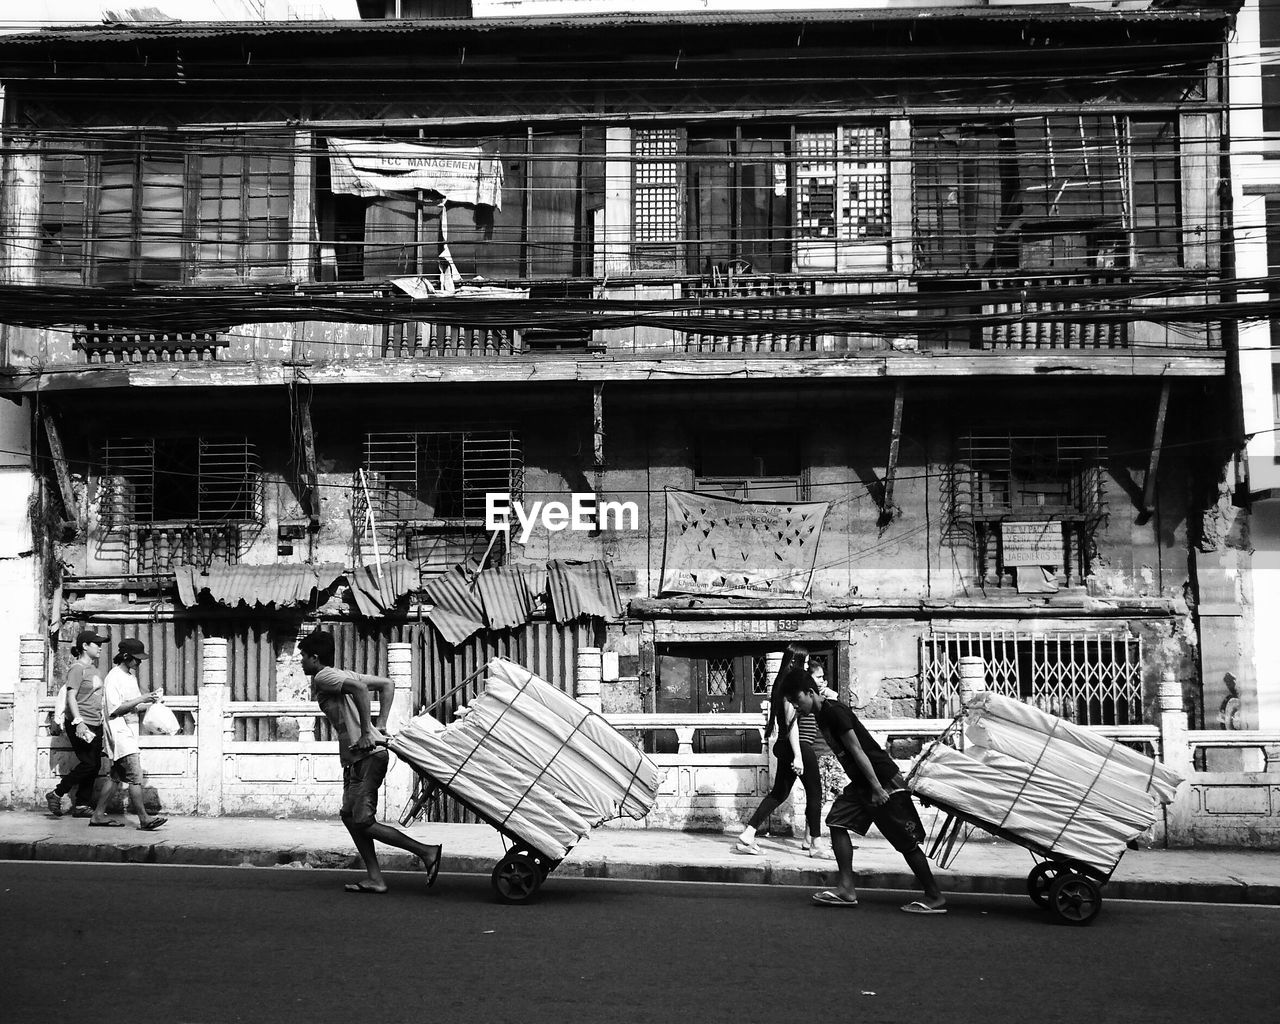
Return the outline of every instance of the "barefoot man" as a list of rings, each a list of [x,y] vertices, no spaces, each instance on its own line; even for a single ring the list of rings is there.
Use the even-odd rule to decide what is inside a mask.
[[[335,644],[333,634],[318,629],[299,641],[302,668],[311,681],[311,692],[336,732],[343,771],[343,796],[341,816],[366,867],[367,879],[344,886],[348,893],[384,894],[388,888],[379,864],[374,844],[376,840],[418,856],[427,873],[427,887],[433,886],[440,867],[442,846],[423,844],[376,819],[378,792],[387,771],[390,756],[383,735],[394,699],[394,683],[389,679],[345,671],[334,668]],[[372,721],[369,691],[378,693],[379,712],[376,724]]]

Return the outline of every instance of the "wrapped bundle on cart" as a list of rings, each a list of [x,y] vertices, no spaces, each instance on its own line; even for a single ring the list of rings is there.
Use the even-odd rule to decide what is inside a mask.
[[[1101,886],[1109,880],[1128,844],[1152,828],[1161,807],[1173,801],[1182,778],[1159,762],[1106,737],[1008,697],[986,692],[975,695],[943,734],[921,756],[907,778],[909,787],[923,803],[939,808],[944,818],[931,838],[927,853],[941,867],[947,867],[975,827],[1028,849],[1037,861],[1028,876],[1028,895],[1064,923],[1088,924],[1101,909]]]
[[[447,726],[424,712],[389,740],[389,747],[415,770],[419,781],[405,823],[418,816],[437,792],[444,792],[499,831],[512,844],[492,872],[492,883],[499,898],[507,902],[527,901],[574,846],[604,821],[624,816],[639,819],[647,815],[655,802],[660,773],[651,760],[601,717],[520,665],[497,657],[486,665],[483,691]]]

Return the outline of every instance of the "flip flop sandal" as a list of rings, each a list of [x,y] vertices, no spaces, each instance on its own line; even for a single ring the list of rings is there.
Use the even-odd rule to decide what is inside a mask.
[[[426,888],[432,887],[435,883],[440,870],[442,859],[442,846],[436,846],[436,855],[433,861],[426,871]]]
[[[344,885],[344,891],[348,893],[378,895],[385,895],[389,890],[385,888],[381,889],[375,887],[370,883],[366,881]]]
[[[167,818],[162,816],[156,816],[146,823],[139,826],[139,830],[148,831],[153,831],[161,827],[167,822]]]
[[[88,823],[89,827],[111,827],[116,828],[123,827],[122,823],[114,819],[108,819],[104,821],[98,822],[90,820]]]
[[[938,908],[933,908],[920,901],[914,901],[900,908],[904,913],[919,914],[938,915],[947,913],[946,907]]]
[[[855,907],[859,906],[857,898],[851,900],[834,891],[825,890],[812,896],[812,902],[820,906],[847,907]]]

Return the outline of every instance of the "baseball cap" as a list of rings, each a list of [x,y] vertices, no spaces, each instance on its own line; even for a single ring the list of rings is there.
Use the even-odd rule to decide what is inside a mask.
[[[80,631],[77,635],[75,641],[75,646],[81,648],[86,644],[92,643],[105,644],[109,642],[107,637],[99,634],[94,629],[86,629]]]
[[[145,647],[142,642],[134,638],[127,638],[121,640],[118,645],[117,651],[117,655],[122,657],[126,656],[141,660],[147,658]]]

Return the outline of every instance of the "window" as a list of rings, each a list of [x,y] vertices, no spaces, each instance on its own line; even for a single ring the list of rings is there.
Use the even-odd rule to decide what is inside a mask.
[[[263,516],[259,462],[255,446],[245,437],[201,438],[124,437],[107,440],[104,445],[104,518],[111,529],[147,524],[215,524],[261,522]]]
[[[840,268],[869,242],[883,242],[889,234],[888,134],[885,126],[843,126],[822,130],[797,130],[795,137],[795,186],[794,195],[796,259],[797,267]],[[880,250],[872,258],[884,262],[885,254]]]
[[[374,433],[366,434],[365,463],[371,488],[380,499],[380,517],[397,522],[444,522],[458,524],[484,521],[487,492],[508,492],[514,501],[521,497],[523,478],[523,457],[518,438],[509,430],[477,430],[448,432]]]
[[[790,129],[786,127],[756,129],[740,126],[728,133],[688,138],[688,197],[689,272],[709,276],[786,273],[792,269],[787,184]]]
[[[291,145],[289,139],[219,139],[190,144],[147,136],[136,136],[93,147],[85,154],[69,155],[46,149],[41,158],[40,226],[38,266],[45,280],[101,284],[134,282],[173,283],[204,277],[227,279],[283,277],[287,275],[287,245],[290,237]]]
[[[637,129],[633,136],[633,232],[636,266],[652,266],[655,259],[658,266],[665,266],[677,258],[683,223],[682,160],[684,153],[684,138],[681,129]]]
[[[952,477],[952,513],[955,521],[972,530],[976,580],[988,586],[1023,585],[1039,567],[1063,577],[1069,585],[1078,585],[1091,570],[1093,528],[1103,513],[1101,466],[1106,454],[1105,440],[1098,436],[1029,435],[996,434],[961,437]]]
[[[694,470],[694,488],[698,491],[745,500],[786,502],[804,499],[807,485],[798,450],[793,440],[767,435],[754,435],[747,430],[730,433],[708,432],[699,438]]]
[[[219,139],[202,142],[198,162],[198,191],[196,270],[201,276],[236,279],[287,275],[292,176],[291,172],[292,154],[288,138],[256,137],[252,139]]]
[[[1179,259],[1179,151],[1176,129],[1169,121],[1137,121],[1106,115],[1056,115],[983,123],[918,127],[914,136],[916,257],[921,269],[1026,270],[1122,270],[1131,265],[1176,265]],[[1129,231],[1135,232],[1132,253],[1128,241]]]

